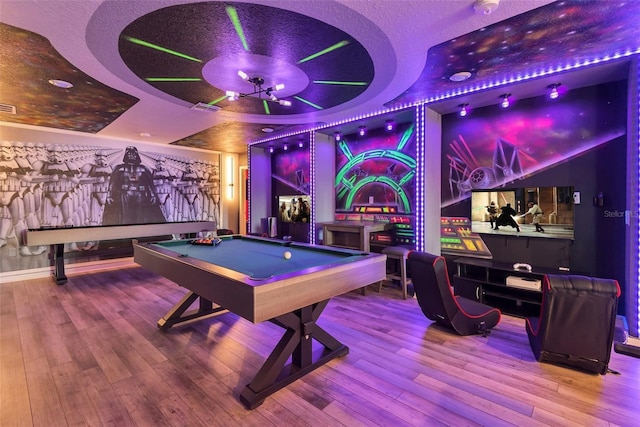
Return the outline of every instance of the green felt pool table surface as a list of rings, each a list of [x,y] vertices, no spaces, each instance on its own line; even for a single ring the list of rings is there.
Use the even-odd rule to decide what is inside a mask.
[[[303,246],[287,242],[244,238],[240,236],[222,237],[222,242],[215,246],[191,244],[190,240],[181,240],[160,242],[150,245],[169,250],[183,256],[197,259],[242,273],[254,279],[267,278],[300,271],[315,267],[344,263],[365,256],[362,252],[314,246]],[[291,252],[291,259],[285,259],[284,252]]]

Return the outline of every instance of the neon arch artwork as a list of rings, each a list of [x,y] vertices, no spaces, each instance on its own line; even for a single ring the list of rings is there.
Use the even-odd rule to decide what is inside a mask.
[[[352,147],[346,139],[337,144],[338,153],[347,161],[337,170],[335,182],[336,198],[346,211],[351,211],[357,197],[364,188],[372,184],[385,186],[395,194],[402,212],[408,214],[414,212],[413,201],[413,188],[416,172],[416,161],[414,157],[406,152],[414,134],[415,126],[412,124],[400,134],[394,147],[390,145],[385,148],[377,148],[365,149],[357,154],[353,153]],[[372,172],[389,164],[384,171]],[[365,169],[364,165],[373,165]],[[407,187],[411,187],[408,191]]]

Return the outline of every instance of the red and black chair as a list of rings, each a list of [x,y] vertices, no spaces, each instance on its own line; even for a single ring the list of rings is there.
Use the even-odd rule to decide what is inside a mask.
[[[614,335],[618,299],[620,295],[620,288],[617,280],[596,278],[577,275],[548,275],[544,277],[542,290],[543,296],[540,317],[526,318],[526,329],[532,351],[537,361],[567,366],[590,372],[607,374]]]
[[[413,251],[408,254],[408,268],[410,272],[416,297],[423,312],[427,318],[455,330],[458,334],[463,335],[481,334],[485,336],[498,324],[501,318],[500,310],[470,299],[454,295],[450,282],[445,259],[444,257],[422,252]]]

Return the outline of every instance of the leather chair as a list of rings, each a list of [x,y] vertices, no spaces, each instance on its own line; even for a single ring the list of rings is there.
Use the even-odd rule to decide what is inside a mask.
[[[486,336],[492,328],[498,324],[501,318],[500,310],[460,296],[455,296],[451,287],[445,259],[444,257],[422,252],[413,251],[408,254],[408,268],[410,272],[416,297],[423,312],[427,318],[440,324],[453,329],[460,335],[482,334]]]
[[[543,296],[540,317],[526,319],[526,330],[533,353],[537,361],[568,366],[582,370],[603,374],[607,374],[614,334],[618,299],[620,295],[620,287],[616,280],[595,278],[575,275],[547,275],[543,280],[542,292]]]

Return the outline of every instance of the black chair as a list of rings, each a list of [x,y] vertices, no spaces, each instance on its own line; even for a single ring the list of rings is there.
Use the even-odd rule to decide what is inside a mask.
[[[526,329],[533,354],[538,361],[568,366],[591,372],[607,374],[614,335],[618,299],[620,295],[620,288],[617,280],[603,279],[573,275],[546,275],[543,281],[543,297],[540,317],[526,319]]]
[[[455,296],[451,287],[447,270],[446,261],[444,257],[422,252],[413,251],[408,254],[408,268],[410,272],[416,297],[423,312],[427,318],[440,324],[454,329],[458,334],[463,335],[481,334],[486,336],[492,328],[498,324],[501,318],[500,310],[460,296]]]

